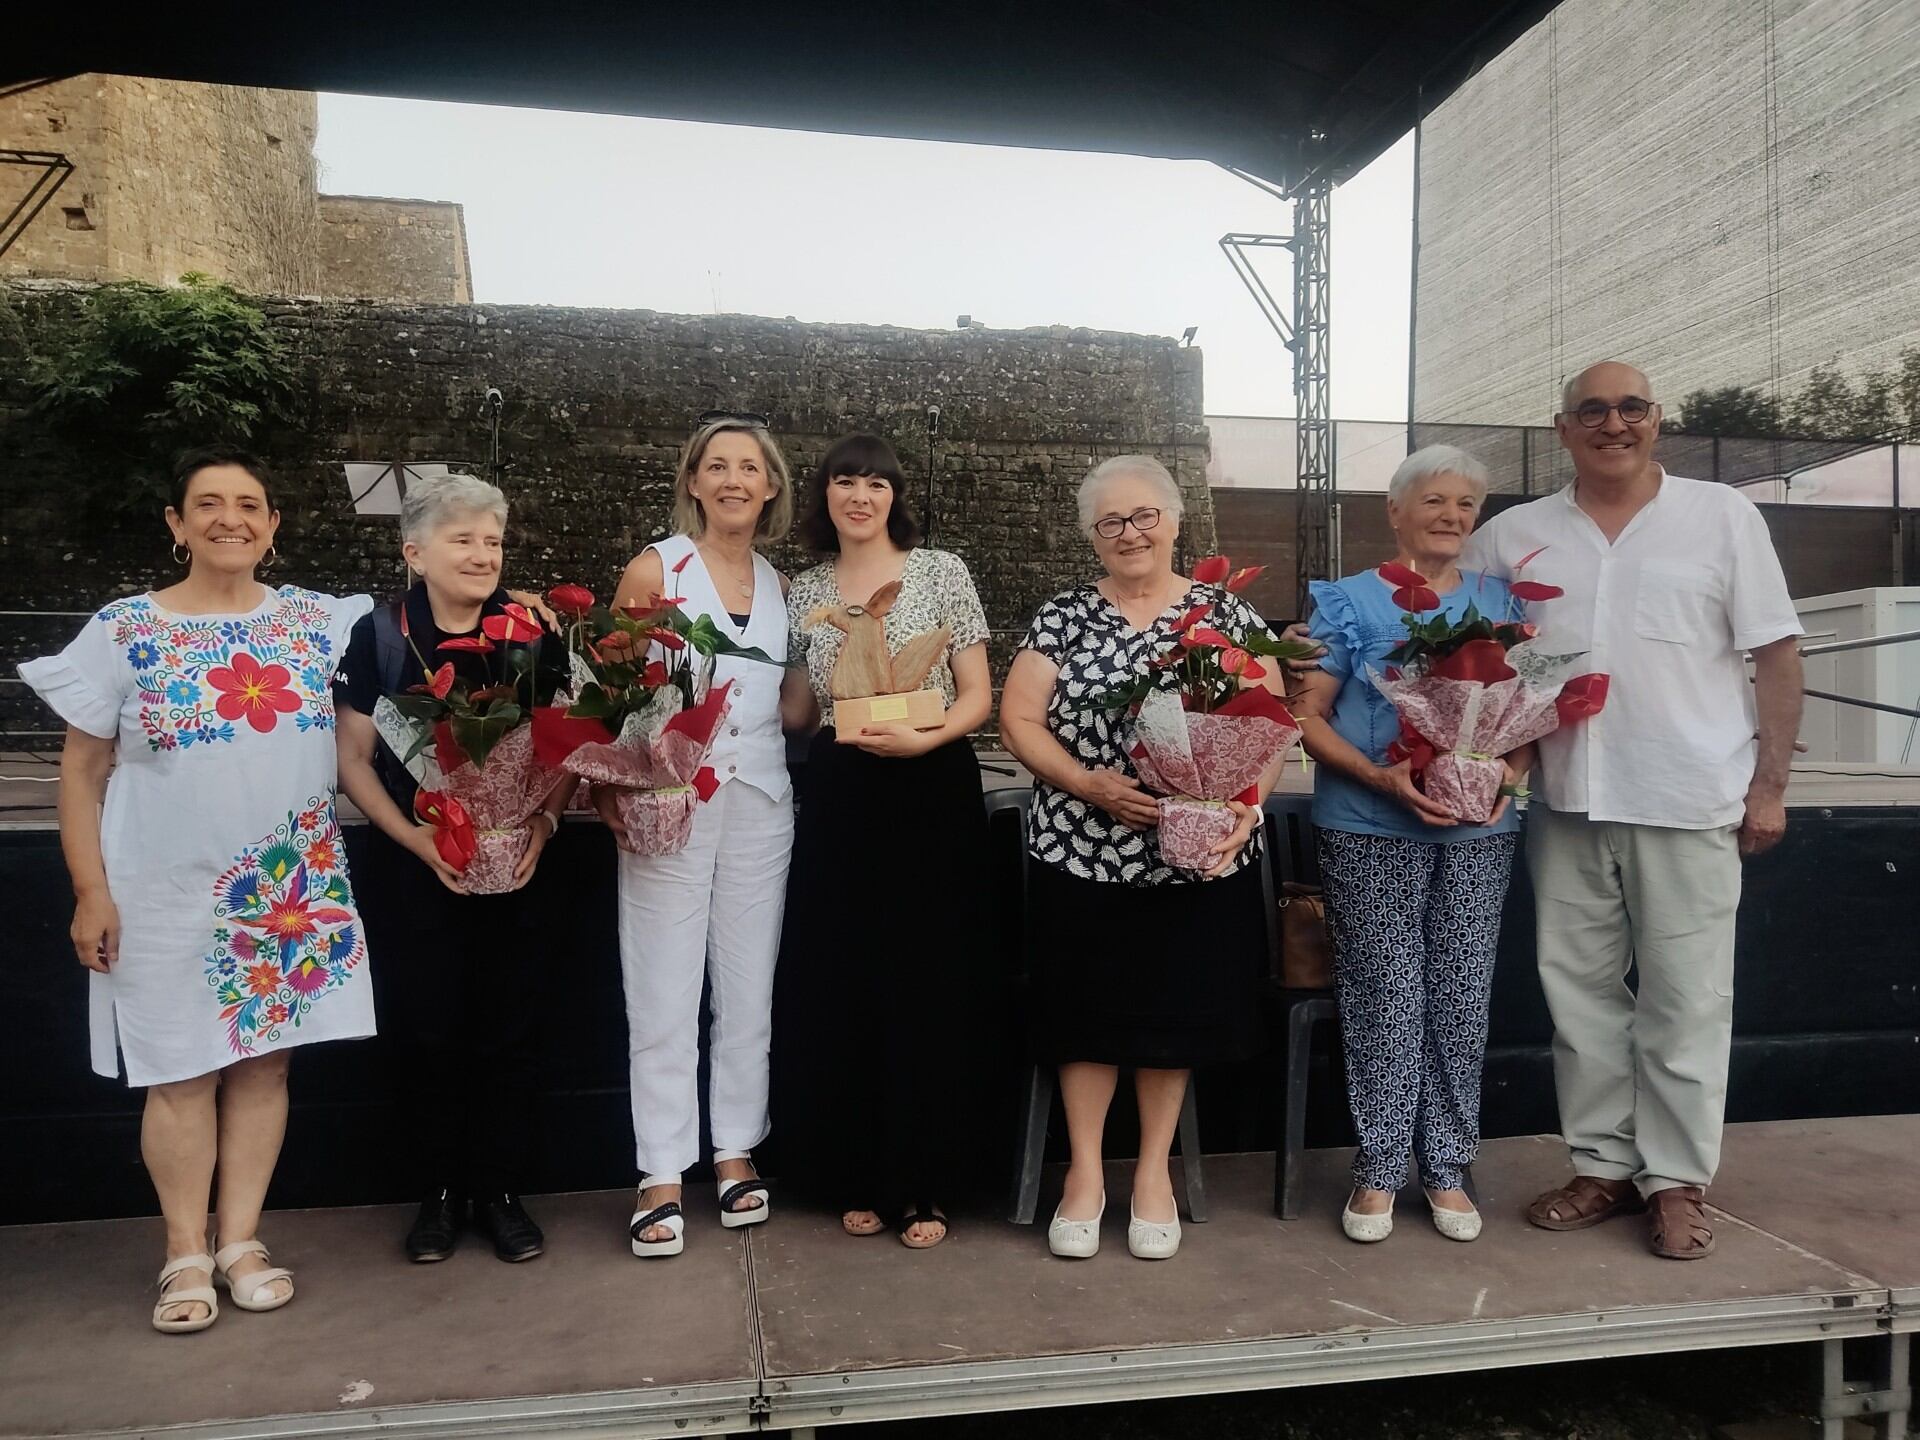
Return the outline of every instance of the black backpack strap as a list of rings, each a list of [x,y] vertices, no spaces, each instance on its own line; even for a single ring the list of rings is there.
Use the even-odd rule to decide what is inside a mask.
[[[404,597],[376,610],[372,616],[378,678],[383,696],[399,693],[407,687],[409,647],[400,625],[400,608],[405,602]]]

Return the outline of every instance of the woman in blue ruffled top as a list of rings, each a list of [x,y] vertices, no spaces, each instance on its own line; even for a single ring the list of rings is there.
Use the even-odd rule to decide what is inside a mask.
[[[1314,809],[1342,1017],[1350,1105],[1359,1143],[1342,1227],[1356,1241],[1379,1241],[1391,1233],[1393,1201],[1416,1154],[1435,1226],[1451,1239],[1472,1240],[1481,1220],[1464,1188],[1464,1171],[1477,1154],[1481,1071],[1487,1036],[1487,1007],[1501,915],[1518,837],[1519,817],[1509,803],[1531,761],[1526,751],[1507,757],[1507,774],[1493,819],[1485,826],[1462,825],[1418,789],[1408,761],[1393,762],[1388,750],[1400,733],[1398,712],[1372,682],[1408,632],[1391,584],[1372,570],[1311,586],[1315,609],[1310,632],[1326,651],[1295,702],[1306,750],[1317,762]],[[1434,445],[1408,456],[1389,482],[1388,511],[1400,563],[1427,578],[1448,618],[1458,618],[1470,606],[1503,617],[1510,607],[1506,583],[1459,566],[1462,549],[1481,512],[1489,482],[1484,466],[1455,446]]]

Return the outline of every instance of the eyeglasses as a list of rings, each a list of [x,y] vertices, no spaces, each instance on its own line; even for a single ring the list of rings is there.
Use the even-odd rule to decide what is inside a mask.
[[[1597,429],[1605,423],[1610,413],[1617,412],[1622,422],[1629,425],[1639,424],[1649,418],[1654,403],[1637,396],[1628,396],[1615,405],[1596,399],[1587,400],[1572,410],[1561,413],[1574,419],[1584,428]]]
[[[770,423],[767,416],[754,412],[720,409],[703,412],[696,420],[696,428],[703,428],[712,424],[724,422],[735,422],[763,429],[768,428]]]
[[[1124,517],[1115,515],[1103,517],[1092,525],[1093,532],[1104,539],[1118,539],[1130,524],[1137,533],[1144,534],[1154,529],[1161,520],[1163,512],[1160,508],[1147,507],[1139,509]]]

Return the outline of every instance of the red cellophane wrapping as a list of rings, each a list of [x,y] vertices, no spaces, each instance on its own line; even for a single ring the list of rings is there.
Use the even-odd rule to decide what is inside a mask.
[[[444,726],[440,730],[438,752],[444,792],[458,802],[472,828],[472,856],[460,872],[465,889],[471,894],[497,894],[512,890],[514,871],[529,844],[531,819],[558,777],[554,770],[536,757],[530,725],[519,725],[493,747],[482,766],[473,764],[453,746]]]
[[[1213,869],[1220,859],[1211,850],[1230,835],[1238,821],[1225,802],[1254,793],[1261,775],[1297,741],[1301,731],[1286,707],[1267,690],[1250,687],[1211,713],[1188,712],[1175,692],[1157,690],[1143,702],[1135,721],[1135,745],[1130,752],[1142,783],[1160,794],[1158,838],[1161,855],[1170,866],[1200,873]]]
[[[717,779],[706,765],[714,739],[730,707],[731,681],[711,688],[698,705],[681,709],[678,689],[662,685],[644,709],[628,716],[616,737],[598,720],[573,720],[558,709],[537,711],[533,723],[543,753],[561,768],[597,784],[618,787],[617,806],[633,853],[654,856],[676,853],[689,842],[696,807],[717,789]]]
[[[1536,654],[1529,643],[1504,651],[1496,641],[1478,639],[1436,662],[1422,676],[1374,676],[1374,682],[1400,712],[1404,739],[1396,754],[1413,758],[1423,792],[1464,824],[1485,824],[1491,819],[1505,771],[1502,757],[1572,721],[1598,712],[1606,700],[1606,675],[1567,676],[1576,657]]]

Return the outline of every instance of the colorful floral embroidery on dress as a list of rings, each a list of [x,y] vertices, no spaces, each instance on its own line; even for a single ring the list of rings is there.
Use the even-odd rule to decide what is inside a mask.
[[[330,797],[319,797],[246,852],[215,881],[213,946],[204,972],[226,1023],[230,1050],[239,1057],[280,1041],[283,1026],[298,1026],[317,1000],[345,985],[367,953],[347,879],[343,844]]]
[[[166,617],[143,595],[109,606],[98,618],[110,626],[114,644],[122,648],[135,674],[140,726],[152,751],[171,751],[236,739],[241,725],[265,734],[287,718],[301,731],[333,729],[335,721],[331,685],[333,665],[329,610],[310,592],[286,586],[273,607],[245,620]]]

